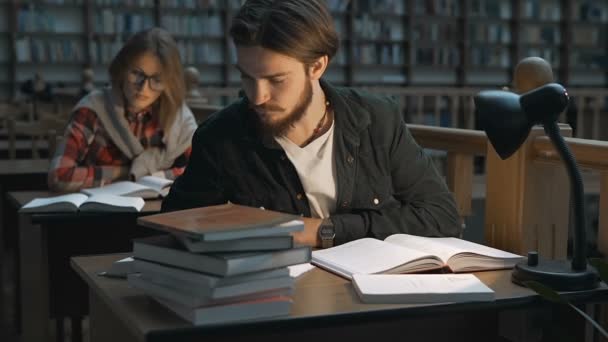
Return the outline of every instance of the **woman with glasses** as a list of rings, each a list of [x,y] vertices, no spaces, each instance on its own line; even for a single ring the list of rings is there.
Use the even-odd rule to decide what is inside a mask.
[[[52,160],[48,178],[50,190],[65,192],[77,191],[83,188],[96,187],[120,180],[137,179],[147,174],[167,178],[174,178],[182,173],[189,157],[192,136],[197,126],[194,117],[185,103],[185,86],[178,48],[170,34],[162,29],[154,28],[136,34],[127,41],[109,65],[111,87],[93,91],[82,99],[75,107],[64,134],[64,139],[59,145]]]

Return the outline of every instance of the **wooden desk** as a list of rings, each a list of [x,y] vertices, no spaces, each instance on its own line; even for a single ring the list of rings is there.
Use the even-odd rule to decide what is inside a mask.
[[[68,317],[72,318],[72,335],[79,337],[81,318],[88,313],[87,286],[69,267],[69,257],[77,255],[123,252],[132,250],[131,239],[156,234],[156,232],[136,225],[137,216],[157,213],[160,209],[161,200],[148,201],[140,213],[54,213],[19,215],[20,266],[22,341],[47,341],[49,337],[49,318],[57,318],[58,335],[62,335],[63,318]],[[50,192],[10,192],[9,198],[17,209],[34,198],[52,196]]]
[[[10,265],[5,262],[5,257],[13,261],[12,268],[15,272],[12,273],[12,282],[17,283],[18,274],[16,272],[17,268],[16,266],[18,257],[17,236],[17,223],[18,219],[16,210],[11,210],[13,206],[9,206],[6,200],[6,195],[8,191],[27,190],[43,190],[47,189],[47,174],[49,166],[49,159],[16,159],[14,160],[0,160],[0,284],[4,285],[5,268]],[[0,308],[4,309],[7,298],[5,298],[5,291],[0,292]],[[3,316],[4,310],[0,310],[0,325],[8,321]],[[9,297],[10,304],[16,308],[17,301]],[[5,331],[6,327],[0,326],[0,331]]]
[[[334,340],[339,341],[371,341],[393,337],[409,341],[497,341],[498,315],[505,310],[548,305],[530,290],[511,283],[509,270],[503,271],[480,272],[475,274],[496,292],[496,301],[476,303],[451,303],[435,305],[365,304],[360,302],[350,282],[320,269],[314,269],[297,279],[293,307],[289,316],[257,321],[204,327],[191,325],[144,295],[141,291],[128,287],[126,280],[101,277],[96,274],[108,269],[113,261],[125,255],[102,255],[72,258],[72,266],[89,285],[91,341],[207,341],[316,341]],[[608,300],[608,288],[604,285],[600,289],[568,295],[571,300],[586,302]]]
[[[47,174],[50,163],[48,159],[15,159],[13,160],[0,160],[0,219],[0,235],[4,229],[6,222],[6,211],[5,199],[6,193],[10,191],[27,190],[45,190],[48,188],[47,183]],[[0,236],[0,242],[2,242],[2,235]]]

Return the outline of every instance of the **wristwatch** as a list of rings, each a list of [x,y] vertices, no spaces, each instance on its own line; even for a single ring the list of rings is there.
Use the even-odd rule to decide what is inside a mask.
[[[334,246],[335,230],[334,225],[330,218],[325,218],[322,222],[321,226],[319,227],[318,234],[321,241],[321,248],[329,248]]]

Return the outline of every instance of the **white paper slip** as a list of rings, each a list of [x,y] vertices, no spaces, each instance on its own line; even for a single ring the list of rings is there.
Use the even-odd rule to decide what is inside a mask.
[[[404,275],[389,275],[385,274],[377,275],[355,274],[353,278],[353,285],[363,303],[407,304],[483,301],[494,301],[494,291],[487,286],[472,274],[426,274]]]
[[[305,263],[301,264],[298,264],[289,266],[289,273],[290,277],[295,278],[296,278],[313,269],[316,267],[309,263]]]

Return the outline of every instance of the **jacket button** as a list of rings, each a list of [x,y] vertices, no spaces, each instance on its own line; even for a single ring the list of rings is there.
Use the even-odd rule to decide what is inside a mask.
[[[298,193],[296,196],[296,197],[298,200],[302,200],[303,196],[301,193]]]
[[[354,157],[353,157],[349,155],[347,158],[347,162],[350,164],[352,164],[354,161]]]
[[[380,201],[379,200],[378,198],[374,198],[373,201],[374,204],[377,205],[378,205]]]
[[[280,158],[283,162],[286,158],[285,154],[282,154],[280,157]]]

